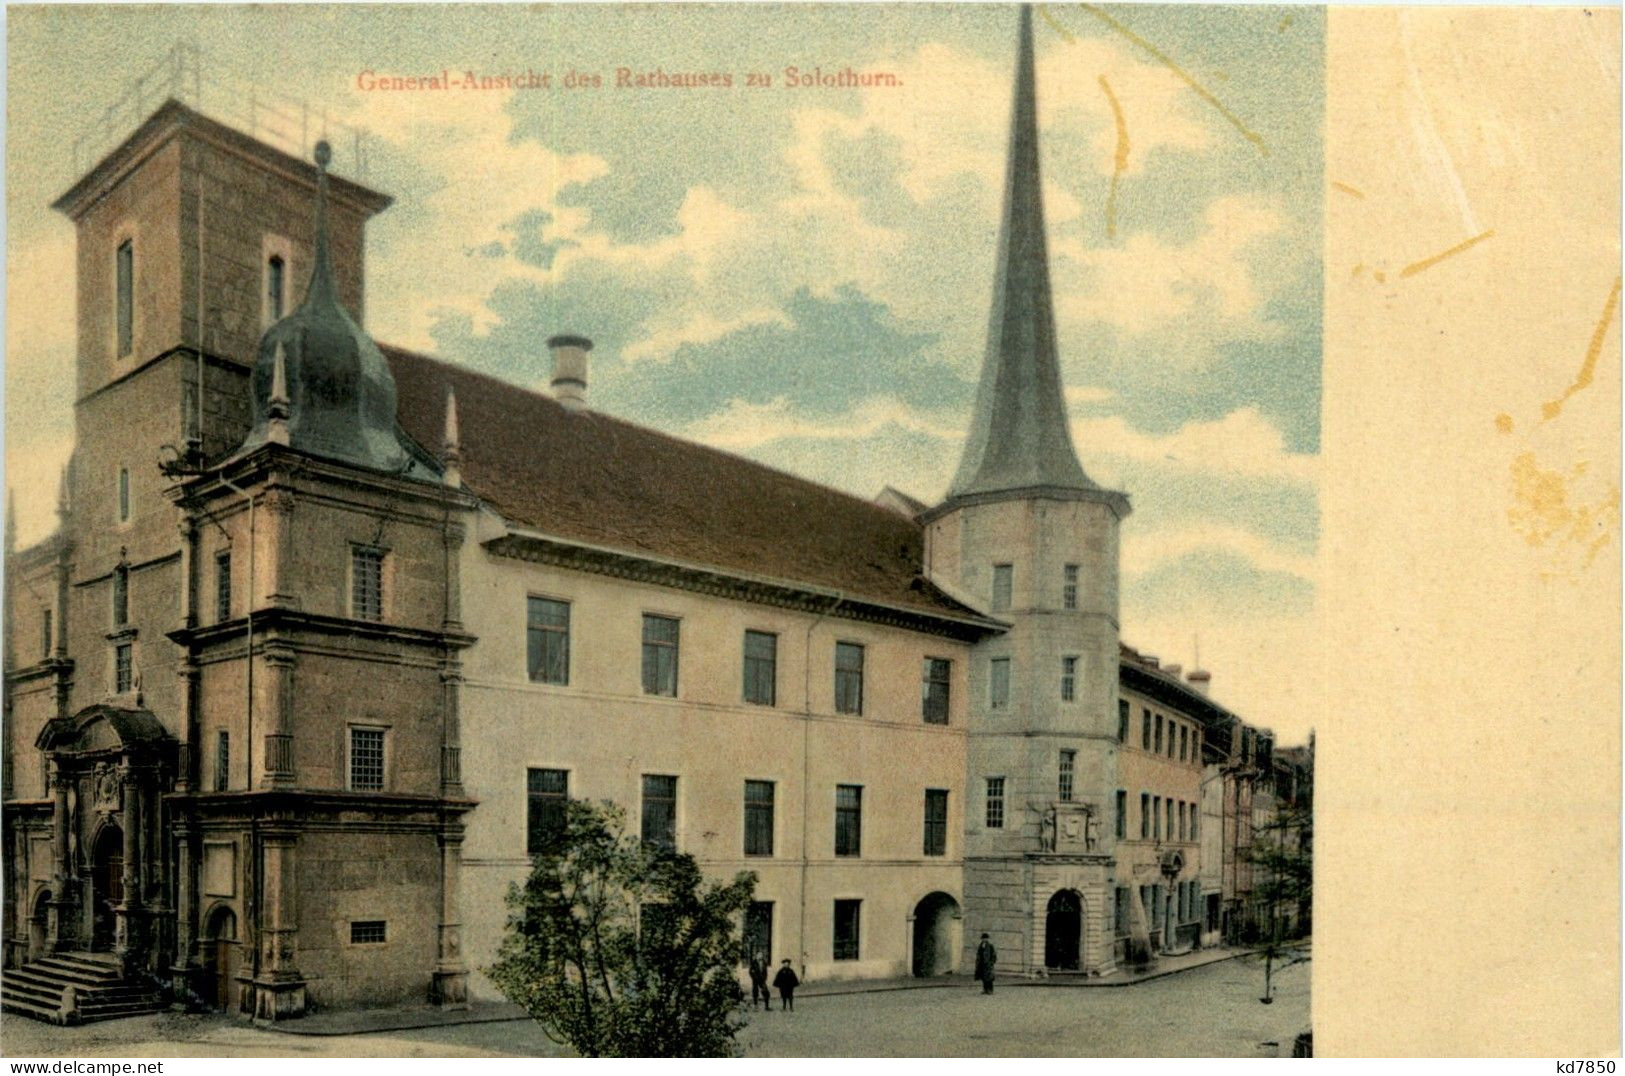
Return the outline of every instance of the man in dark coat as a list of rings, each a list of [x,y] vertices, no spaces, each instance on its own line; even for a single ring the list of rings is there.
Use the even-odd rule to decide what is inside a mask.
[[[800,981],[792,967],[790,959],[785,957],[773,981],[773,986],[779,990],[781,1001],[781,1008],[785,1011],[793,1011],[793,994]]]
[[[768,970],[765,957],[760,949],[753,948],[749,959],[749,974],[752,986],[752,1006],[754,1010],[759,997],[766,1011],[771,1011],[771,994],[768,983]]]
[[[975,978],[982,983],[984,994],[991,994],[994,988],[995,968],[997,957],[995,949],[987,933],[983,933],[976,953]]]

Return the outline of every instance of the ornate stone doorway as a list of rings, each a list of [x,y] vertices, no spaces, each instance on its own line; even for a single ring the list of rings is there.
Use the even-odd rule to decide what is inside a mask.
[[[211,1001],[223,1011],[230,1011],[238,968],[239,945],[237,938],[237,922],[235,914],[230,908],[222,906],[212,912],[205,927],[204,954],[212,977]]]
[[[102,828],[96,837],[91,856],[91,903],[92,921],[91,950],[96,951],[112,951],[117,940],[117,910],[124,902],[123,875],[124,871],[123,832],[118,825],[110,823]]]
[[[1061,889],[1051,897],[1047,909],[1045,923],[1045,967],[1054,970],[1079,970],[1083,919],[1081,898],[1074,890]]]
[[[915,907],[912,926],[913,936],[911,973],[917,977],[949,974],[954,970],[955,956],[959,947],[956,928],[960,922],[960,909],[958,903],[946,893],[933,892],[921,900]]]

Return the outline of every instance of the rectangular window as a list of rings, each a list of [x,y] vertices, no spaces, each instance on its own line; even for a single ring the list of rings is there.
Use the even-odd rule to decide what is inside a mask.
[[[121,564],[114,571],[112,578],[112,622],[115,627],[122,627],[128,623],[128,568]]]
[[[1197,804],[1192,804],[1190,812],[1190,838],[1193,842],[1199,839],[1198,826],[1198,822],[1199,812]]]
[[[571,618],[571,606],[569,602],[530,596],[527,600],[527,663],[529,679],[533,682],[566,686],[569,682],[569,653]]]
[[[944,725],[949,724],[949,699],[951,662],[945,659],[927,658],[924,662],[922,689],[922,715],[925,723]]]
[[[990,661],[990,709],[998,710],[1007,708],[1009,702],[1010,682],[1010,658],[995,658]]]
[[[767,967],[772,968],[773,902],[752,901],[747,908],[743,930],[746,959],[753,951],[759,953]]]
[[[1167,725],[1167,756],[1172,760],[1175,756],[1176,750],[1175,721],[1169,717]]]
[[[1063,802],[1073,801],[1076,751],[1067,749],[1060,751],[1058,766],[1058,799]]]
[[[1149,709],[1142,709],[1142,749],[1149,751],[1151,748],[1152,715]]]
[[[1162,796],[1153,796],[1152,804],[1153,839],[1160,841],[1162,837]]]
[[[128,468],[120,468],[117,478],[117,507],[118,519],[120,523],[127,522],[131,515],[131,492]]]
[[[986,782],[985,807],[985,824],[987,829],[1002,829],[1004,825],[1004,789],[1005,779],[1001,777],[987,777]]]
[[[384,551],[374,548],[353,546],[351,550],[351,613],[357,619],[375,621],[382,620],[382,583]]]
[[[350,940],[352,944],[381,944],[386,942],[386,921],[377,920],[352,921],[350,925]]]
[[[216,606],[216,622],[223,622],[231,618],[231,552],[223,551],[216,554],[215,562]]]
[[[1129,732],[1130,716],[1130,706],[1127,700],[1119,699],[1118,704],[1118,743],[1126,743]]]
[[[115,688],[115,693],[124,693],[131,690],[133,681],[133,661],[132,644],[123,643],[115,646],[114,652],[115,666],[114,672]]]
[[[776,649],[777,635],[770,633],[747,630],[744,634],[743,657],[743,697],[745,702],[765,706],[774,706],[776,701]]]
[[[50,657],[53,649],[52,612],[51,608],[43,608],[41,612],[41,659]]]
[[[272,256],[267,263],[267,303],[272,321],[280,320],[283,316],[285,284],[285,265],[281,256]]]
[[[1072,702],[1075,698],[1077,657],[1073,656],[1062,657],[1061,693],[1061,700],[1065,702]]]
[[[1177,808],[1178,822],[1178,839],[1183,842],[1186,837],[1186,806],[1184,802],[1180,801]]]
[[[1116,937],[1126,937],[1129,933],[1129,924],[1131,892],[1128,887],[1118,886],[1115,890],[1115,911],[1114,932]]]
[[[991,605],[992,611],[1005,611],[1011,608],[1013,585],[1013,564],[995,564],[993,568]]]
[[[1174,801],[1170,798],[1164,800],[1164,832],[1168,841],[1175,841],[1174,816]]]
[[[858,715],[862,713],[863,695],[864,646],[838,641],[835,650],[835,708],[837,713]]]
[[[859,856],[861,852],[862,785],[838,785],[836,792],[835,851],[836,856]]]
[[[772,856],[774,848],[774,803],[775,785],[772,781],[746,780],[744,784],[744,803],[745,819],[744,854],[748,856]]]
[[[1179,752],[1178,756],[1181,761],[1187,760],[1188,740],[1188,727],[1182,724],[1179,729]]]
[[[677,777],[666,775],[646,775],[642,779],[642,799],[641,836],[644,843],[662,851],[672,852],[676,851]]]
[[[1127,790],[1118,789],[1116,795],[1115,836],[1119,839],[1125,839],[1127,831]]]
[[[385,734],[384,729],[350,727],[349,786],[350,790],[380,790],[384,788]]]
[[[568,771],[557,769],[534,769],[527,769],[527,854],[534,855],[546,851],[555,837],[563,832],[566,820],[566,804],[568,800]]]
[[[117,247],[116,258],[117,355],[121,357],[129,355],[133,348],[133,240],[126,239]]]
[[[1201,764],[1203,733],[1202,726],[1192,726],[1191,737],[1191,745],[1190,762]]]
[[[1155,718],[1154,728],[1153,749],[1155,753],[1161,754],[1163,747],[1163,717],[1159,713]]]
[[[229,764],[230,760],[229,733],[225,730],[218,730],[217,735],[217,748],[215,758],[214,787],[215,791],[227,791],[229,784]]]
[[[1140,797],[1140,839],[1147,839],[1149,835],[1149,821],[1151,816],[1150,805],[1150,798],[1148,793],[1142,793]]]
[[[1078,583],[1079,568],[1077,564],[1066,564],[1064,568],[1064,577],[1062,603],[1064,609],[1072,610],[1077,608]]]
[[[948,791],[939,789],[926,789],[924,803],[923,854],[929,856],[941,856],[946,854],[947,834],[947,819]]]
[[[861,900],[836,900],[834,906],[833,960],[855,960],[859,959],[860,943],[860,914]]]
[[[679,621],[673,618],[645,613],[642,619],[642,669],[643,691],[647,694],[675,697],[677,693],[679,646]]]

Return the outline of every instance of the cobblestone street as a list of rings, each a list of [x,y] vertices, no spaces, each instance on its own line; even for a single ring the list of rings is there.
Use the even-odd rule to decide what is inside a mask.
[[[1275,1003],[1261,1005],[1263,968],[1253,960],[1230,960],[1122,988],[1035,986],[1006,982],[989,998],[971,983],[940,988],[804,997],[794,1013],[755,1013],[740,1039],[748,1056],[1233,1056],[1290,1055],[1294,1035],[1309,1028],[1309,963],[1296,965],[1277,975]],[[294,1035],[258,1029],[218,1016],[158,1016],[62,1029],[7,1015],[0,1027],[0,1043],[8,1056],[390,1056],[415,1057],[567,1056],[529,1021],[506,1021],[345,1036]]]

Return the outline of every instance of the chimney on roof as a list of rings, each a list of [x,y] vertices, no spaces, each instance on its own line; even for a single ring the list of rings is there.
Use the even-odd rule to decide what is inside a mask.
[[[1143,662],[1151,668],[1156,669],[1160,667],[1160,659],[1155,655],[1142,653],[1141,656]]]
[[[562,334],[548,338],[547,345],[552,353],[553,368],[550,385],[555,399],[568,410],[575,411],[585,408],[585,395],[587,387],[587,354],[593,347],[592,341],[582,336]]]
[[[1178,679],[1182,672],[1182,664],[1169,664],[1162,667],[1162,671]]]
[[[1194,668],[1187,675],[1186,679],[1193,689],[1206,696],[1210,693],[1211,679],[1211,673],[1201,668]]]

